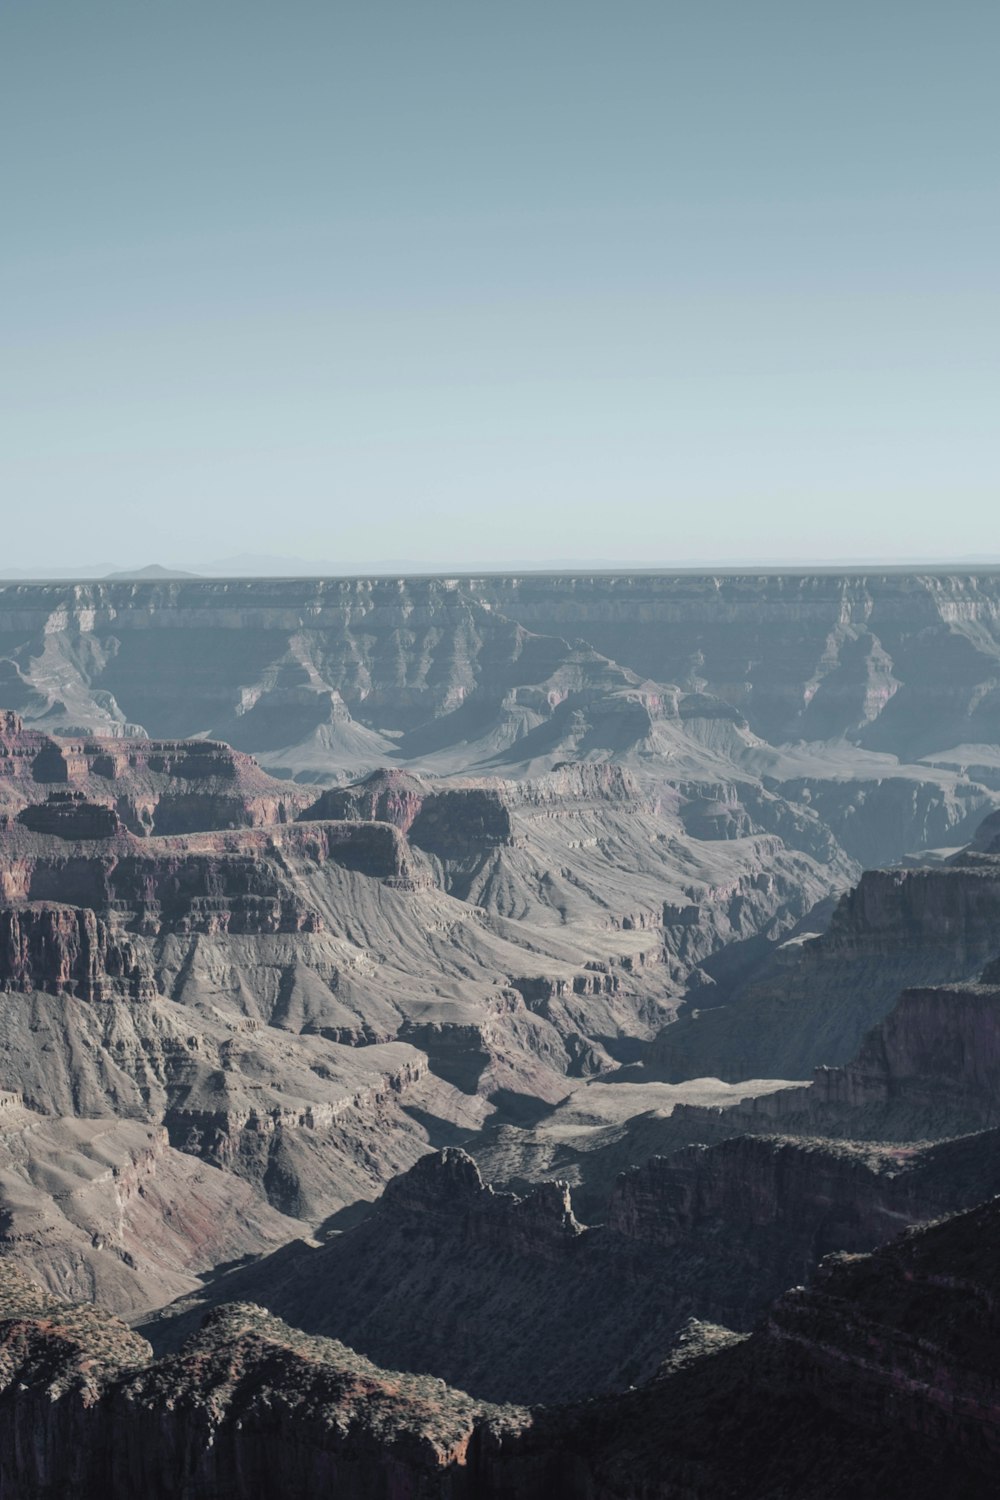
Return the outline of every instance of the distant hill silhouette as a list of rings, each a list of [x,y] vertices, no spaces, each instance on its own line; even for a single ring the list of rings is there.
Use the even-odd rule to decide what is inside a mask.
[[[110,580],[146,580],[192,578],[200,575],[186,571],[167,568],[158,564],[151,564],[141,568],[109,573],[105,576]]]

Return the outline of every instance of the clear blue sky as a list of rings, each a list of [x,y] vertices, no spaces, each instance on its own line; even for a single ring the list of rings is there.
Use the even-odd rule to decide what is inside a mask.
[[[510,560],[789,560],[1000,553],[1000,203],[997,0],[686,0],[418,0],[4,0],[0,8],[2,363],[0,370],[0,569],[95,562],[196,564],[243,551],[358,563],[388,558],[452,567]]]

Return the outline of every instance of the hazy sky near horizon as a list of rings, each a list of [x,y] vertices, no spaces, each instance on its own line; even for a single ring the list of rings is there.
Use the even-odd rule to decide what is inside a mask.
[[[348,568],[390,557],[440,567],[573,558],[663,564],[938,557],[1000,552],[1000,136],[996,86],[1000,9],[994,0],[753,0],[531,0],[366,0],[86,0],[1,0],[0,146],[3,162],[0,569],[97,563],[192,565],[247,551],[336,561]]]

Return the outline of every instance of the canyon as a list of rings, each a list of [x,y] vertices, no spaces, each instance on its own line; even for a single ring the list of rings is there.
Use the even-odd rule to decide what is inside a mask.
[[[938,1493],[988,1494],[998,1370],[989,1353],[1000,1182],[1000,575],[641,575],[0,584],[0,1492],[16,1496],[165,1494],[678,1497]]]

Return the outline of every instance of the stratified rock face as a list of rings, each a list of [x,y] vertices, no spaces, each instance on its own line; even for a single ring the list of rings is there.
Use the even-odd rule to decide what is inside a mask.
[[[868,1259],[835,1256],[822,1269],[813,1288],[791,1290],[773,1309],[763,1335],[782,1349],[803,1350],[813,1392],[845,1361],[868,1387],[872,1400],[868,1419],[876,1424],[896,1405],[895,1420],[921,1436],[936,1428],[943,1438],[952,1425],[979,1431],[981,1458],[1000,1456],[997,1400],[1000,1378],[995,1355],[997,1333],[1000,1202],[995,1200],[913,1236],[902,1236]],[[856,1395],[842,1369],[826,1399],[830,1406],[854,1415]],[[867,1381],[862,1371],[874,1354]],[[881,1349],[870,1335],[882,1332]]]
[[[514,833],[510,815],[499,787],[464,787],[442,791],[401,772],[379,771],[355,786],[325,791],[314,805],[300,815],[302,819],[369,819],[391,823],[408,836],[410,844],[445,859],[463,857],[513,843]]]
[[[128,942],[159,995],[198,1014],[316,1039],[316,1046],[368,1048],[401,1043],[420,1052],[453,1096],[437,1142],[454,1138],[452,1113],[480,1125],[483,1110],[504,1109],[518,1117],[562,1096],[567,1080],[611,1069],[619,1041],[647,1040],[677,1004],[690,967],[734,940],[779,936],[836,878],[843,865],[823,866],[764,835],[702,847],[683,836],[668,797],[644,792],[624,768],[602,765],[562,768],[537,779],[432,789],[412,811],[411,833],[442,806],[449,817],[428,842],[453,853],[430,855],[412,844],[398,824],[413,786],[392,789],[395,805],[347,787],[345,810],[396,813],[398,823],[318,818],[182,836],[138,838],[116,823],[108,837],[69,837],[94,810],[68,789],[55,802],[29,806],[4,829],[0,892],[13,912],[37,905],[89,911],[105,924],[109,943]],[[298,1166],[278,1165],[245,1128],[250,1118],[306,1119],[322,1056],[295,1059],[310,1077],[286,1079],[265,1106],[236,1104],[233,1065],[181,1106],[177,1072],[150,1085],[147,1032],[119,1058],[114,1027],[83,1042],[70,1034],[91,1024],[67,1007],[46,1060],[12,1008],[1,1018],[7,1034],[16,1037],[17,1064],[0,1061],[0,1085],[30,1077],[32,1103],[63,1112],[68,1093],[98,1112],[102,1086],[115,1104],[169,1121],[173,1143],[252,1175],[282,1212],[316,1211],[323,1195],[299,1189]],[[66,965],[19,961],[10,968],[22,993],[33,977],[46,994],[75,997]],[[250,1077],[278,1081],[240,1040],[241,1066]],[[677,941],[663,918],[683,900],[690,914]],[[462,802],[486,812],[463,822]],[[366,1198],[382,1187],[382,1177],[366,1184]]]
[[[137,1000],[151,998],[156,988],[149,956],[124,935],[112,936],[107,924],[91,910],[35,903],[23,907],[0,909],[0,990],[74,996],[92,1003],[116,997]]]
[[[134,736],[58,738],[25,727],[20,716],[5,710],[0,718],[0,806],[21,810],[19,819],[32,830],[72,839],[109,837],[122,822],[134,833],[180,834],[198,830],[261,826],[288,821],[310,800],[307,793],[268,777],[251,758],[215,741],[152,741]]]
[[[157,1297],[187,1299],[152,1326],[165,1348],[222,1287],[309,1326],[303,1336],[254,1307],[219,1312],[193,1345],[160,1365],[118,1324],[15,1289],[0,1336],[0,1495],[348,1495],[634,1499],[867,1493],[976,1493],[997,1401],[931,1311],[902,1336],[864,1302],[865,1278],[787,1298],[749,1343],[702,1328],[643,1391],[689,1315],[748,1329],[787,1284],[807,1281],[824,1252],[864,1252],[893,1234],[1000,1188],[994,1103],[1000,1089],[1000,823],[990,818],[961,860],[948,858],[999,798],[1000,579],[831,577],[146,582],[0,589],[0,934],[0,1304],[5,1259],[33,1267],[49,1287],[147,1317]],[[443,1386],[444,1378],[494,1399],[603,1398],[576,1412],[502,1414]],[[604,1167],[575,1200],[550,1165],[588,1135]],[[518,1192],[494,1191],[455,1142],[484,1148],[487,1134]],[[397,1377],[311,1335],[342,1335],[373,1358],[433,1374]],[[860,860],[908,863],[866,875],[822,926]],[[540,1170],[519,1169],[511,1138],[536,1132]],[[926,1299],[962,1278],[942,1261],[920,1286]],[[599,1091],[633,1095],[633,1118],[595,1104]],[[271,778],[246,752],[325,791]],[[973,1298],[994,1296],[975,1266]]]
[[[889,767],[874,776],[859,765],[856,775],[844,774],[825,777],[817,766],[818,774],[772,781],[766,776],[765,784],[793,807],[806,808],[834,841],[863,867],[872,868],[898,860],[902,852],[918,851],[910,862],[918,862],[920,850],[952,849],[970,842],[987,807],[977,782],[960,776],[951,782],[926,766],[920,776],[891,774]],[[982,768],[990,787],[996,779],[989,768]]]
[[[701,701],[719,700],[771,743],[853,737],[865,746],[909,759],[1000,738],[1000,710],[989,690],[1000,654],[1000,581],[995,574],[533,576],[474,579],[187,580],[53,585],[7,584],[0,591],[0,639],[10,706],[119,733],[127,720],[169,737],[205,732],[258,751],[301,743],[325,729],[356,753],[387,730],[423,731],[424,753],[440,744],[425,726],[450,715],[452,745],[482,727],[482,714],[509,696],[509,722],[520,715],[530,733],[594,676],[596,652],[625,668],[633,685],[674,683]],[[566,641],[587,642],[589,654],[567,647]]]
[[[863,1039],[855,1058],[841,1068],[818,1067],[812,1085],[762,1084],[760,1080],[726,1085],[710,1078],[679,1084],[655,1083],[636,1072],[624,1084],[605,1077],[576,1087],[549,1116],[526,1128],[492,1127],[470,1147],[490,1180],[519,1188],[555,1174],[570,1179],[578,1214],[589,1222],[609,1219],[608,1201],[618,1173],[653,1157],[665,1157],[685,1175],[699,1162],[707,1170],[743,1150],[735,1141],[707,1154],[678,1152],[681,1147],[713,1145],[743,1133],[828,1137],[836,1140],[899,1143],[913,1167],[913,1148],[907,1144],[989,1131],[996,1125],[1000,1077],[1000,960],[988,966],[981,981],[905,990],[884,1020]],[[939,1188],[907,1169],[908,1191],[918,1187],[920,1203],[938,1202],[943,1210],[966,1206],[996,1189],[974,1166],[960,1166],[954,1157],[955,1198],[939,1198]],[[919,1220],[919,1202],[904,1198],[880,1199],[890,1214]],[[738,1240],[741,1212],[751,1221],[754,1205],[736,1188],[730,1230]],[[736,1185],[751,1177],[753,1161],[772,1165],[769,1146],[759,1158],[747,1142],[748,1163],[732,1177]],[[703,1311],[703,1315],[738,1321],[740,1314]],[[805,1232],[813,1221],[799,1205]]]
[[[494,1110],[530,1111],[566,1092],[566,1077],[611,1066],[612,1058],[588,1033],[649,1035],[663,1013],[670,980],[659,933],[612,927],[607,900],[598,905],[599,921],[526,934],[441,891],[431,861],[390,823],[313,820],[169,838],[135,836],[120,828],[108,838],[78,839],[34,831],[17,819],[4,830],[0,878],[6,922],[0,1014],[0,1087],[20,1091],[31,1108],[57,1115],[119,1115],[167,1126],[171,1145],[249,1182],[271,1208],[300,1220],[306,1234],[344,1207],[367,1202],[429,1147],[475,1131]],[[521,972],[532,965],[534,990]]]
[[[992,584],[964,578],[661,578],[158,581],[0,588],[0,678],[35,738],[35,774],[78,784],[91,800],[111,802],[130,829],[165,834],[293,819],[305,804],[298,788],[271,783],[238,752],[251,749],[285,777],[345,783],[389,764],[394,769],[327,810],[334,817],[384,819],[411,833],[415,846],[456,867],[519,841],[510,795],[481,785],[420,790],[425,777],[497,773],[535,778],[565,765],[628,764],[648,795],[672,796],[688,834],[707,843],[770,835],[824,865],[894,861],[925,848],[962,845],[1000,794],[1000,771],[989,745],[966,754],[967,741],[993,737],[988,708],[998,646]],[[478,884],[503,887],[480,868],[448,870],[448,889],[476,901]],[[139,724],[156,736],[198,735],[198,753],[171,737],[138,752],[126,735]],[[911,718],[926,697],[924,722],[941,730],[940,742],[914,747]],[[840,888],[857,871],[834,869]],[[219,737],[239,748],[222,754]]]
[[[180,838],[77,840],[34,833],[18,822],[5,833],[10,929],[2,1084],[20,1088],[30,1104],[56,1113],[111,1111],[166,1125],[171,1146],[235,1175],[271,1207],[313,1229],[346,1204],[374,1197],[386,1180],[454,1129],[475,1129],[495,1102],[511,1110],[563,1097],[567,1080],[613,1066],[596,1028],[639,1019],[665,963],[660,913],[637,904],[600,931],[612,948],[575,973],[546,972],[542,929],[530,931],[532,973],[511,971],[527,955],[508,941],[513,925],[449,898],[433,885],[428,864],[393,823],[314,820]],[[508,1311],[515,1305],[554,1356],[548,1367],[536,1358],[537,1396],[589,1390],[588,1381],[619,1383],[654,1368],[664,1341],[690,1311],[745,1324],[788,1279],[800,1276],[827,1245],[868,1245],[884,1212],[908,1221],[952,1202],[929,1193],[905,1202],[874,1190],[870,1203],[842,1172],[840,1197],[820,1171],[819,1200],[831,1196],[861,1227],[831,1239],[805,1188],[795,1200],[803,1239],[771,1232],[740,1257],[663,1243],[671,1264],[634,1269],[649,1242],[618,1227],[584,1237],[541,1193],[527,1210],[485,1193],[460,1224],[443,1214],[444,1247],[489,1315],[476,1347],[484,1359],[496,1324],[521,1341],[489,1364],[440,1368],[447,1379],[513,1381],[528,1335]],[[523,859],[530,839],[570,843],[565,834],[653,817],[628,772],[600,765],[497,788],[523,843],[500,847],[509,860]],[[397,1263],[383,1278],[391,1293],[365,1322],[335,1329],[391,1363],[417,1363],[455,1312],[414,1291],[410,1304],[436,1308],[431,1324],[400,1320]],[[776,876],[743,871],[717,893],[717,907],[742,915],[776,901]],[[560,1329],[588,1327],[581,1300],[587,1287],[604,1332],[588,1351],[559,1345]],[[525,1305],[520,1291],[539,1255],[549,1267],[542,1313]],[[486,1252],[493,1240],[527,1261],[514,1286]],[[711,947],[695,901],[691,921],[672,918],[696,954]],[[625,1317],[611,1294],[623,1276],[651,1293]],[[739,871],[741,839],[715,845]],[[78,1000],[102,1000],[108,1014],[95,1017]],[[520,1395],[520,1386],[497,1383],[486,1394]],[[692,1284],[683,1262],[712,1268]],[[407,1336],[409,1344],[366,1344],[372,1338]],[[609,879],[601,893],[606,913],[615,894]],[[444,1344],[466,1356],[456,1330]],[[406,1230],[396,1258],[418,1241]],[[354,1255],[362,1240],[344,1240],[344,1255]],[[419,1226],[432,1218],[425,1203],[415,1214]],[[482,1282],[492,1285],[495,1300],[482,1303]],[[558,928],[555,948],[574,945]],[[580,889],[584,858],[572,873]],[[699,1219],[690,1235],[710,1233]]]
[[[247,1181],[170,1147],[166,1129],[136,1120],[51,1116],[24,1108],[16,1096],[0,1097],[0,1264],[16,1263],[56,1294],[95,1303],[129,1318],[147,1314],[169,1297],[191,1293],[218,1263],[274,1249],[302,1231],[299,1225],[270,1209]]]
[[[9,902],[50,901],[85,906],[123,916],[132,930],[153,935],[171,931],[269,932],[315,930],[321,923],[317,913],[291,886],[282,864],[288,855],[318,864],[330,861],[347,870],[405,887],[427,877],[414,870],[405,842],[393,827],[382,824],[317,823],[172,839],[134,839],[117,825],[115,835],[101,842],[73,840],[65,827],[55,843],[7,834],[0,868],[0,888]],[[70,821],[81,805],[70,803]]]
[[[969,1120],[977,1111],[982,1124],[990,1123],[1000,1084],[1000,987],[983,983],[907,990],[882,1024],[867,1036],[856,1059],[842,1070],[822,1070],[816,1083],[830,1104],[864,1105],[887,1104],[904,1100],[916,1119],[923,1118],[929,1128],[936,1123],[942,1109],[952,1114],[961,1108]]]
[[[974,853],[934,868],[865,872],[857,886],[841,899],[825,934],[779,948],[762,971],[727,995],[728,1005],[691,1012],[662,1032],[653,1048],[654,1064],[672,1079],[713,1075],[732,1080],[762,1076],[805,1077],[818,1065],[846,1062],[857,1050],[867,1030],[885,1016],[903,987],[973,979],[1000,951],[1000,858]]]
[[[1000,737],[1000,703],[981,688],[993,679],[1000,650],[1000,575],[991,574],[817,574],[560,576],[530,575],[469,583],[496,608],[532,629],[581,638],[643,677],[710,693],[741,710],[756,733],[773,743],[850,735],[863,745],[908,759],[970,743],[995,744]]]
[[[324,792],[300,821],[321,817],[383,817],[405,832],[410,846],[427,853],[436,879],[451,894],[505,923],[511,919],[526,928],[564,929],[564,952],[577,951],[576,974],[511,973],[511,981],[534,1011],[548,1015],[555,1007],[567,1012],[564,1030],[593,1034],[594,1008],[577,1007],[573,1024],[563,997],[618,993],[621,976],[656,966],[670,985],[727,948],[771,944],[831,888],[840,888],[853,868],[836,846],[786,808],[774,817],[791,825],[788,841],[762,830],[767,819],[752,821],[734,839],[706,844],[686,832],[683,794],[613,763],[562,764],[545,774],[522,779],[452,777],[445,786],[396,771],[382,771],[349,786]],[[649,936],[627,954],[579,958],[594,927]]]
[[[810,1085],[744,1101],[742,1105],[723,1113],[679,1104],[673,1124],[676,1130],[704,1124],[717,1131],[781,1129],[889,1141],[941,1138],[993,1127],[997,1118],[996,1102],[1000,1089],[1000,987],[994,981],[905,990],[888,1016],[865,1037],[854,1060],[840,1068],[818,1068]],[[995,964],[986,975],[1000,978]]]
[[[865,1251],[894,1237],[905,1223],[915,1224],[976,1203],[1000,1187],[1000,1162],[996,1161],[997,1133],[994,1129],[933,1147],[878,1147],[857,1142],[775,1136],[733,1136],[714,1145],[687,1147],[634,1168],[620,1176],[608,1207],[606,1228],[665,1249],[685,1247],[690,1255],[717,1240],[729,1246],[730,1265],[724,1269],[718,1248],[715,1274],[703,1271],[698,1316],[748,1328],[778,1286],[806,1281],[827,1253]]]
[[[53,1116],[121,1116],[166,1126],[172,1146],[227,1172],[257,1195],[257,1205],[298,1219],[285,1234],[307,1233],[340,1208],[375,1197],[387,1179],[416,1160],[430,1144],[419,1110],[445,1133],[476,1126],[489,1107],[472,1086],[468,1097],[430,1073],[427,1053],[396,1039],[406,1028],[408,1003],[428,1019],[420,984],[447,981],[432,938],[448,899],[432,888],[396,829],[386,824],[313,822],[170,839],[115,837],[82,841],[35,833],[16,823],[5,831],[1,880],[8,903],[0,909],[0,1088],[19,1092],[32,1109]],[[505,1083],[515,1082],[512,1054],[541,1090],[559,1086],[539,1055],[544,1045],[564,1067],[558,1036],[550,1029],[535,1052],[522,1009],[505,1030],[494,1009],[498,975],[487,954],[473,996],[458,1017],[483,1047],[493,1025],[507,1064]],[[343,932],[344,921],[357,923],[369,940],[407,947],[410,958],[398,969]],[[92,1260],[90,1249],[64,1246],[67,1284]],[[445,1000],[437,1018],[453,1020]]]
[[[390,823],[407,835],[431,788],[424,780],[399,770],[381,769],[362,780],[347,787],[326,790],[299,815],[301,820],[328,819],[377,821]]]
[[[100,839],[113,837],[122,831],[122,823],[114,809],[103,804],[88,802],[80,792],[50,792],[45,804],[31,804],[20,813],[18,820],[31,831],[70,840]]]

